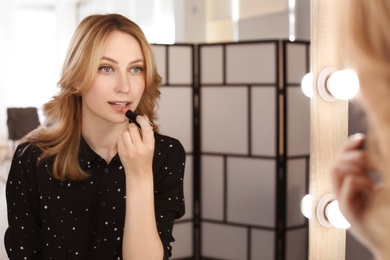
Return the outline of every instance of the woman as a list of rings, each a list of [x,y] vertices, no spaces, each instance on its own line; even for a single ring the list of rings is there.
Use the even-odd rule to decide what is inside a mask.
[[[334,19],[336,35],[335,56],[338,61],[338,67],[343,68],[348,67],[354,69],[358,74],[360,85],[360,100],[366,111],[370,128],[368,138],[360,134],[352,136],[342,148],[338,157],[331,169],[331,176],[335,193],[338,200],[341,211],[351,224],[351,231],[359,240],[371,250],[376,259],[390,259],[390,249],[387,244],[390,239],[390,135],[390,47],[390,35],[388,29],[390,25],[390,1],[384,0],[367,1],[363,0],[337,0]],[[373,177],[372,172],[379,172],[379,183],[377,175]]]
[[[88,16],[80,23],[71,41],[59,83],[59,93],[44,106],[45,123],[25,137],[15,153],[7,182],[6,192],[9,226],[5,235],[5,246],[10,259],[149,259],[167,259],[171,254],[172,231],[174,220],[184,215],[183,183],[185,152],[178,140],[157,133],[155,109],[156,102],[160,95],[158,88],[161,78],[158,74],[150,46],[140,28],[130,20],[118,14]],[[136,118],[139,128],[124,115],[130,109],[141,115]]]

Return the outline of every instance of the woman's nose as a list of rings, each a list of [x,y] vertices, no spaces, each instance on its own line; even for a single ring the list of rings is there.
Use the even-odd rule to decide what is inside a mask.
[[[128,73],[120,72],[122,73],[118,73],[118,75],[116,85],[116,92],[121,92],[126,93],[130,91],[130,80],[127,74]]]

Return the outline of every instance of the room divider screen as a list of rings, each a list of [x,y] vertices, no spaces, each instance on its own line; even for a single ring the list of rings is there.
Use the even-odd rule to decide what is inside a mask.
[[[200,163],[194,163],[194,145],[197,141],[194,134],[194,118],[193,114],[194,108],[194,90],[195,86],[194,77],[195,45],[191,44],[177,44],[173,45],[152,45],[159,73],[162,77],[163,81],[160,87],[161,93],[161,97],[158,108],[158,118],[157,123],[159,124],[161,133],[169,135],[180,140],[184,147],[187,155],[184,182],[184,189],[186,212],[184,216],[175,224],[173,232],[176,242],[172,244],[173,248],[173,259],[193,259],[194,255],[195,232],[194,223],[197,218],[194,214],[193,207],[196,200],[193,194],[198,187],[194,182],[194,167]]]
[[[300,88],[300,80],[310,70],[309,41],[264,40],[260,41],[191,45],[193,44],[153,45],[160,73],[164,77],[159,113],[161,132],[174,136],[181,140],[187,152],[187,164],[185,182],[187,214],[175,224],[174,234],[177,241],[173,245],[173,259],[253,259],[301,260],[307,258],[307,221],[300,212],[300,201],[308,191],[308,182],[310,151],[310,99],[303,95]]]

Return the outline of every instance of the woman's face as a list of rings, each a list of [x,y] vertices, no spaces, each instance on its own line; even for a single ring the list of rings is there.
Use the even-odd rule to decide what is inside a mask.
[[[105,121],[113,123],[123,123],[127,120],[123,112],[129,109],[134,111],[137,107],[140,101],[145,88],[145,63],[143,54],[139,43],[133,36],[119,31],[113,31],[108,36],[104,45],[98,71],[90,87],[86,92],[82,94],[82,101],[83,120],[92,121],[90,120]]]

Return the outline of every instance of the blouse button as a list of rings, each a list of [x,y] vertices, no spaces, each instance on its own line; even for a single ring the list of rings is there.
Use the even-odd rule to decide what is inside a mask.
[[[108,173],[109,171],[108,167],[107,169],[106,167],[104,170],[105,173]]]

